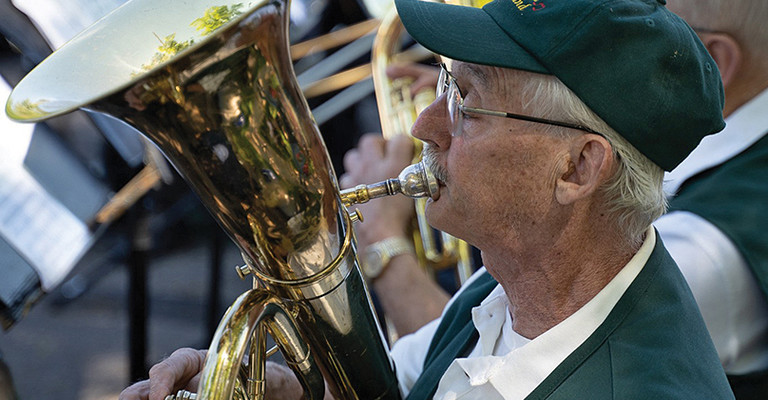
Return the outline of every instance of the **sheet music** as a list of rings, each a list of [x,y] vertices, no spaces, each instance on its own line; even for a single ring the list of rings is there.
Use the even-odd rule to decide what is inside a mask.
[[[53,49],[57,49],[80,32],[126,2],[128,0],[12,0],[13,5],[28,17]],[[123,158],[132,167],[138,167],[142,164],[144,157],[144,149],[141,140],[132,128],[123,123],[94,112],[91,116],[94,123],[100,128],[107,139]]]
[[[78,219],[65,207],[45,191],[27,171],[22,168],[3,168],[0,178],[0,235],[23,255],[38,272],[43,288],[47,291],[58,285],[65,277],[90,245],[92,236],[84,223]]]
[[[45,36],[52,48],[57,49],[75,35],[125,2],[127,0],[11,0],[14,5],[31,19],[41,33]]]
[[[62,281],[86,250],[90,247],[93,236],[89,231],[86,225],[56,199],[48,193],[24,167],[23,162],[32,137],[33,124],[23,124],[10,121],[4,112],[0,112],[0,172],[0,235],[24,257],[37,272],[44,290],[51,290]],[[0,99],[6,99],[10,93],[10,87],[0,78]]]

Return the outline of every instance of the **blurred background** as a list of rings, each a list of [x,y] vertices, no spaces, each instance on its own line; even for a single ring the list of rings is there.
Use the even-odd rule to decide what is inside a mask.
[[[130,381],[131,348],[130,343],[129,307],[131,294],[128,264],[119,260],[107,261],[97,261],[99,277],[85,287],[81,276],[63,287],[74,295],[80,290],[85,290],[75,298],[65,298],[60,289],[44,296],[20,321],[0,336],[0,349],[14,381],[19,399],[116,399],[119,393]],[[203,231],[195,233],[174,232],[175,238],[189,242],[149,255],[147,268],[148,296],[146,327],[146,361],[151,365],[181,346],[206,348],[210,340],[210,326],[207,326],[210,288],[209,243],[200,239]],[[249,281],[240,281],[233,268],[220,270],[221,284],[219,318],[228,304],[249,287]],[[238,253],[226,239],[220,264],[230,267],[242,262]]]
[[[181,346],[207,347],[213,332],[227,306],[250,286],[250,279],[240,281],[234,267],[243,263],[238,251],[163,157],[128,127],[105,117],[81,111],[33,125],[12,123],[2,112],[0,119],[0,318],[4,329],[0,336],[0,400],[13,398],[14,389],[19,399],[113,399],[131,382],[146,376],[147,368]],[[125,0],[0,0],[0,96],[3,106],[11,88],[40,61],[74,35],[121,4]],[[296,62],[295,67],[302,86],[349,67],[369,62],[375,26],[368,20],[392,4],[387,0],[365,4],[356,0],[293,0],[291,14],[291,42],[296,43],[353,27],[363,32],[353,44],[333,44]],[[334,87],[312,95],[309,99],[338,175],[343,172],[341,158],[362,133],[380,131],[372,84],[368,77],[352,91]]]

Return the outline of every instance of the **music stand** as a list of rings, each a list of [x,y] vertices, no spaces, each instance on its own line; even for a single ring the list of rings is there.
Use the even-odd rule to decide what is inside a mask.
[[[42,124],[28,125],[11,122],[3,113],[0,118],[0,182],[0,257],[3,261],[4,278],[0,284],[0,319],[4,328],[8,328],[21,317],[26,309],[45,292],[52,290],[62,282],[99,235],[103,225],[88,227],[88,223],[109,199],[110,190],[90,173],[85,165],[72,154],[48,127]],[[4,81],[0,81],[0,98],[7,98],[11,87]]]

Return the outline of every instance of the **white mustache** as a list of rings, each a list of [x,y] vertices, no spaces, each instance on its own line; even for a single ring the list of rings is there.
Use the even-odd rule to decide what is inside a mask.
[[[448,178],[446,169],[438,163],[437,158],[437,153],[431,145],[425,144],[422,150],[422,161],[432,172],[436,179],[444,184],[448,182]]]

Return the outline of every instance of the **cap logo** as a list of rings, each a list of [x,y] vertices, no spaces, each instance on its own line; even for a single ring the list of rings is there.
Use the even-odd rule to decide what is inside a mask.
[[[543,1],[539,0],[512,0],[513,4],[521,11],[526,10],[532,11],[536,11],[545,8],[546,6]]]

